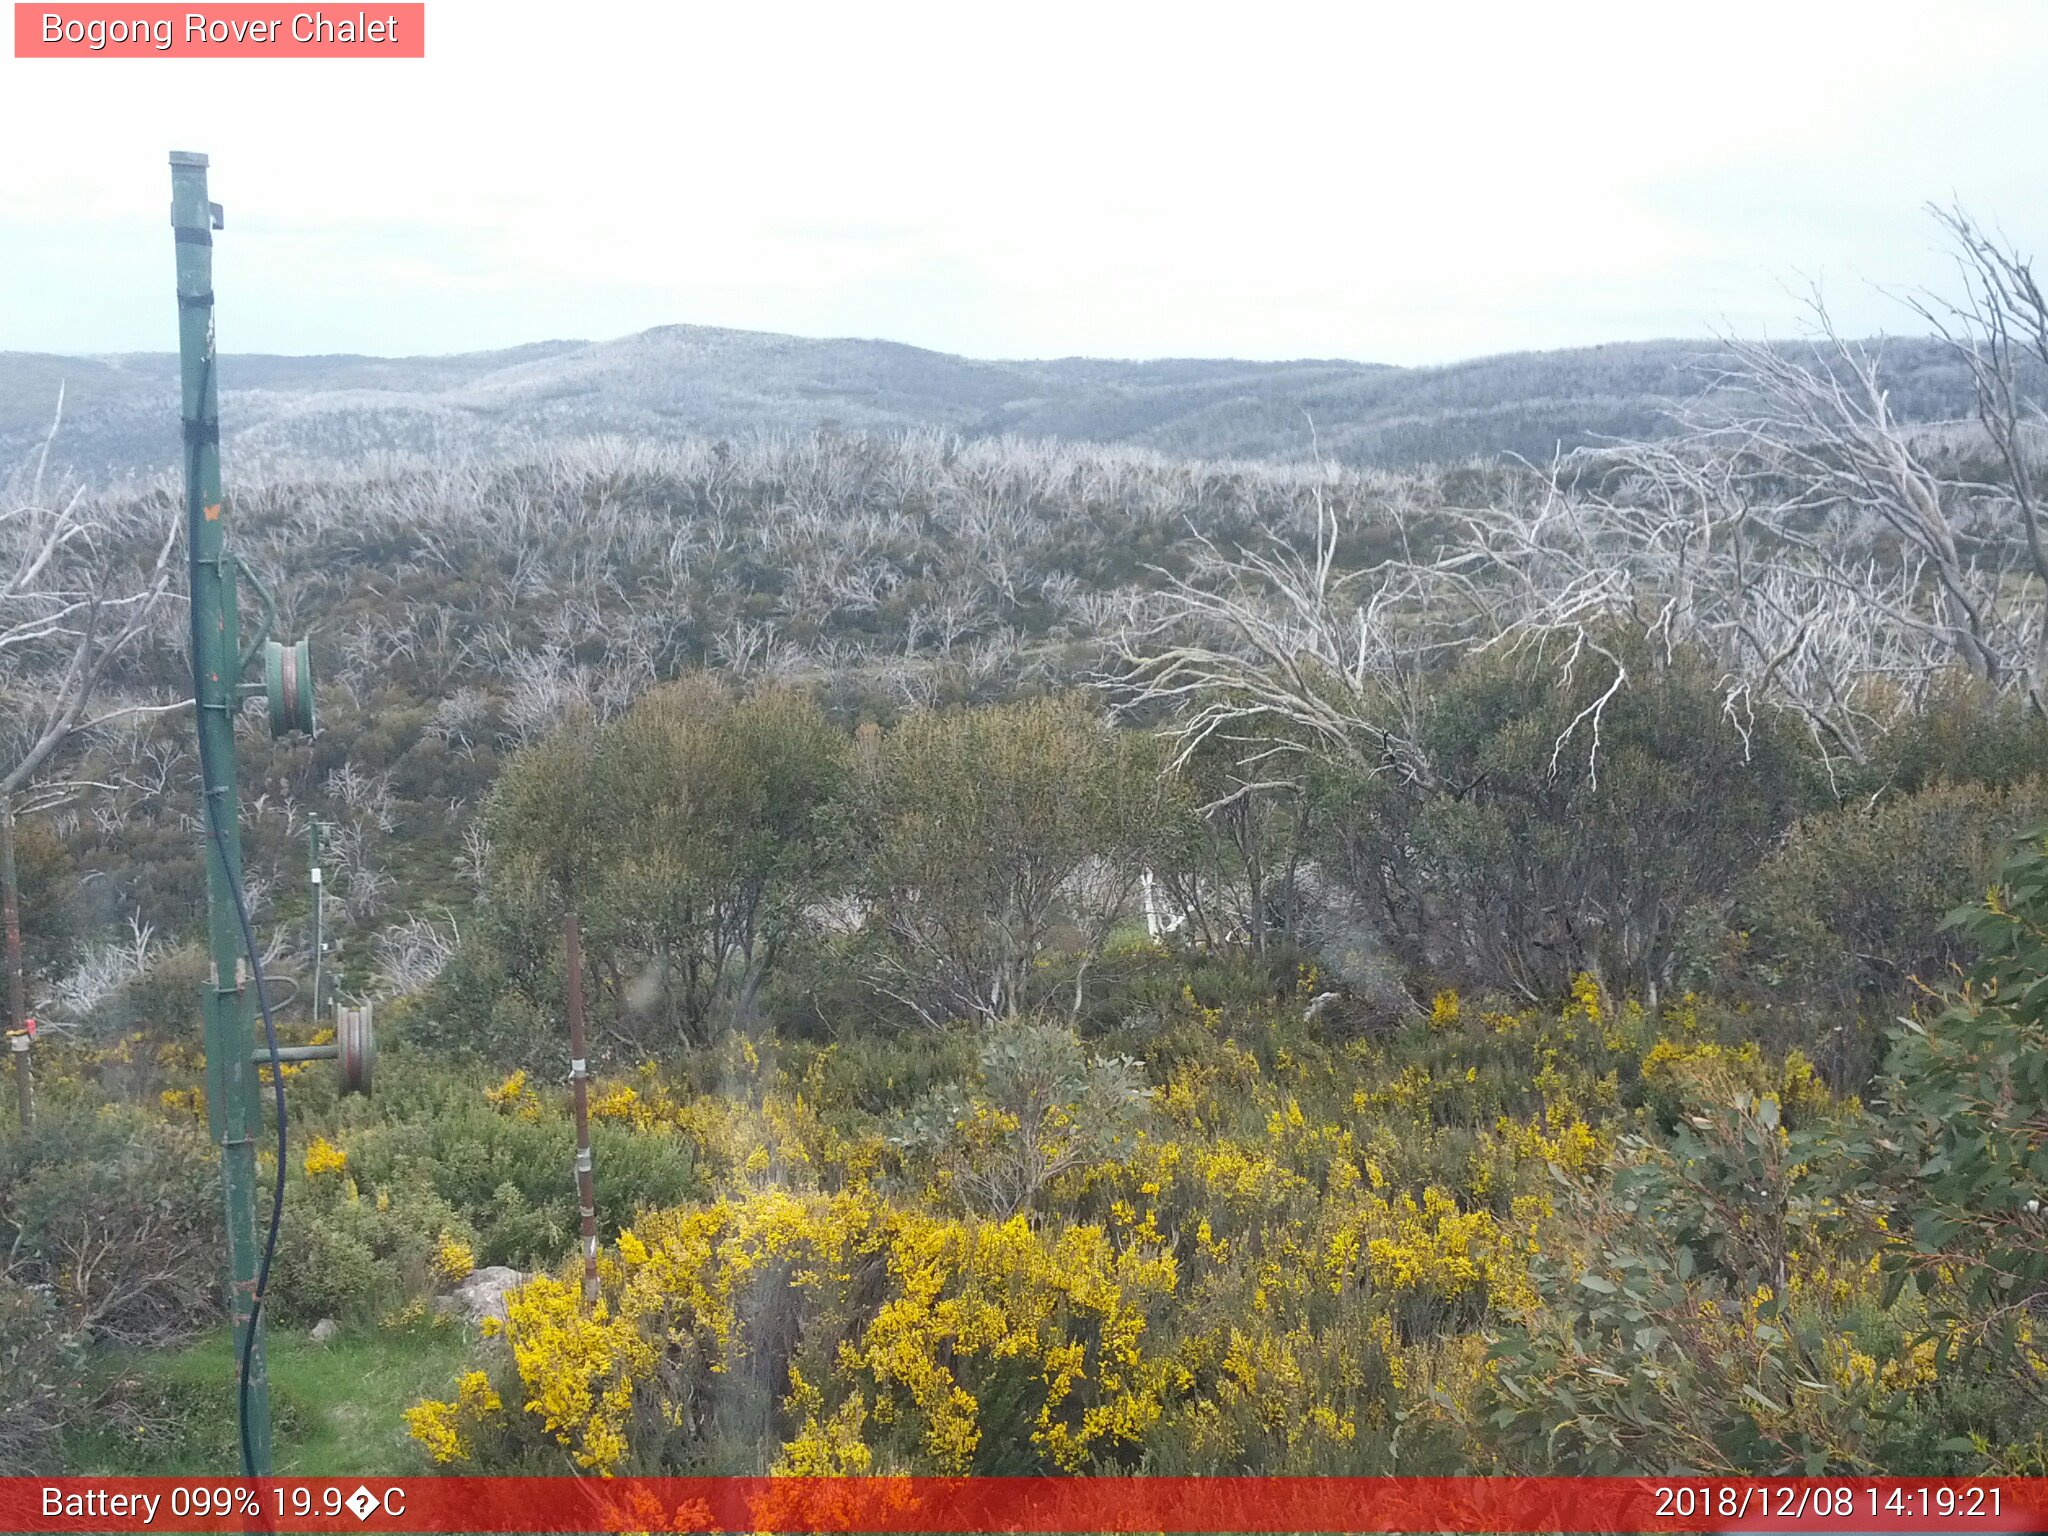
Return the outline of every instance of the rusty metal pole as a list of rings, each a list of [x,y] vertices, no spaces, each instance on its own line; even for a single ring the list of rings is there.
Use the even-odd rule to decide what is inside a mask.
[[[10,1035],[9,1042],[15,1062],[20,1132],[25,1139],[33,1132],[34,1124],[33,1090],[30,1061],[31,1039],[24,1030]]]
[[[570,1078],[576,1134],[575,1174],[579,1205],[583,1259],[583,1298],[586,1306],[594,1306],[598,1298],[597,1237],[593,1166],[589,1134],[587,1050],[582,979],[582,960],[578,920],[572,909],[565,921],[567,1004],[570,1032],[571,1062]]]
[[[33,1092],[30,1059],[31,1039],[27,1032],[25,986],[21,939],[12,796],[0,794],[0,921],[4,921],[4,961],[7,972],[7,1020],[6,1031],[15,1066],[21,1134],[25,1137],[33,1131]]]
[[[4,909],[5,957],[7,978],[8,1028],[23,1029],[26,1010],[14,828],[15,824],[12,796],[0,793],[0,909]]]

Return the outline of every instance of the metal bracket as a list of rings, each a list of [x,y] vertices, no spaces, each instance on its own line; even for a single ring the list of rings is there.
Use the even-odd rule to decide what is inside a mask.
[[[217,202],[208,202],[207,209],[210,230],[224,230],[224,206]],[[191,226],[180,224],[177,219],[175,207],[173,207],[171,221],[175,229],[199,229],[203,231],[204,226]],[[210,240],[197,240],[193,243],[210,244]]]
[[[261,651],[264,643],[273,633],[277,617],[277,605],[271,592],[249,565],[232,551],[225,557],[232,562],[235,570],[257,595],[263,606],[263,617],[255,633],[244,646],[238,665],[237,677],[246,670]]]

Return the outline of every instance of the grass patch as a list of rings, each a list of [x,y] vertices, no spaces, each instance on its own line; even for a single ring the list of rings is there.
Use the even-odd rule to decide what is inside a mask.
[[[424,1457],[404,1429],[402,1411],[424,1396],[446,1396],[465,1363],[467,1345],[462,1327],[419,1323],[402,1329],[355,1329],[323,1348],[298,1331],[272,1331],[267,1344],[272,1410],[274,1471],[283,1476],[393,1475],[427,1470]],[[173,1351],[112,1354],[101,1360],[101,1408],[91,1429],[72,1438],[66,1460],[73,1472],[113,1475],[225,1475],[240,1468],[232,1338],[224,1331]]]

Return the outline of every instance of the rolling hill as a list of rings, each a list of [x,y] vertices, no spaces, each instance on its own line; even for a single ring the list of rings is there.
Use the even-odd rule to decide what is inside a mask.
[[[489,455],[600,432],[650,438],[735,435],[764,430],[945,428],[971,437],[1010,434],[1138,444],[1189,457],[1299,458],[1319,449],[1349,463],[1393,466],[1508,452],[1538,457],[1600,437],[1655,435],[1673,405],[1697,394],[1719,348],[1712,341],[1655,341],[1490,357],[1433,368],[1401,368],[1338,360],[980,361],[878,340],[821,340],[678,324],[604,342],[546,341],[502,351],[431,357],[223,355],[223,434],[230,472],[397,455]],[[82,357],[0,352],[0,465],[20,462],[43,438],[61,385],[67,402],[52,461],[93,481],[151,474],[174,461],[178,361],[167,353]],[[1968,409],[1967,374],[1936,341],[1897,338],[1883,344],[1901,414],[1927,420]]]

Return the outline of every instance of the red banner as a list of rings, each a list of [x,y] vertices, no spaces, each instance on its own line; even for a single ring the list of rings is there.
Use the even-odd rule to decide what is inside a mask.
[[[16,58],[424,58],[426,6],[422,3],[375,3],[373,8],[307,7],[262,3],[222,3],[201,5],[29,3],[14,4],[14,51]]]
[[[683,1478],[551,1479],[424,1477],[348,1479],[0,1478],[0,1529],[21,1532],[224,1532],[228,1531],[501,1532],[963,1533],[1320,1532],[1976,1532],[2048,1530],[2048,1479],[1428,1478],[1119,1477],[1041,1478]]]

